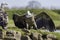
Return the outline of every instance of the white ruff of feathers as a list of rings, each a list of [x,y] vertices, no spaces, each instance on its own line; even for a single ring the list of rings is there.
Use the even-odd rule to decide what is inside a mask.
[[[27,11],[27,13],[26,17],[28,18],[32,17],[32,13],[31,15],[30,11]]]

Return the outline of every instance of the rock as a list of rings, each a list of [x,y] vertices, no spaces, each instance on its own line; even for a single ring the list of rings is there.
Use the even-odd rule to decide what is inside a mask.
[[[6,31],[6,34],[3,40],[16,40],[15,35],[15,31],[11,30],[10,31]]]
[[[43,40],[42,35],[43,34],[39,34],[38,36],[38,40]]]
[[[20,32],[16,32],[15,36],[16,40],[21,40],[21,33]]]
[[[47,34],[43,34],[42,36],[43,40],[47,40]]]
[[[30,38],[33,40],[43,40],[41,36],[43,36],[41,34],[37,33],[31,33]]]
[[[11,30],[12,31],[7,31],[6,34],[6,36],[10,37],[14,37],[15,33],[15,32]]]
[[[3,37],[3,33],[1,28],[0,30],[0,39],[4,38]]]
[[[23,35],[25,36],[21,36],[21,40],[31,40],[29,36],[27,35]]]
[[[5,38],[2,40],[17,40],[14,38]]]
[[[52,34],[48,34],[47,36],[47,40],[58,40],[56,36]]]
[[[21,30],[27,33],[29,33],[31,32],[27,29],[23,29]]]

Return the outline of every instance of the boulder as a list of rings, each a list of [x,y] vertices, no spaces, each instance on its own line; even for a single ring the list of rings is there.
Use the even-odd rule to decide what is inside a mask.
[[[42,34],[42,36],[43,40],[47,40],[47,34]]]
[[[21,33],[20,32],[16,32],[15,36],[16,40],[21,40]]]
[[[27,29],[23,29],[21,30],[27,33],[29,33],[31,32]]]
[[[29,36],[27,35],[23,35],[25,36],[21,36],[21,40],[31,40]]]
[[[3,37],[3,33],[1,28],[0,30],[0,39],[4,38]]]
[[[41,34],[37,33],[31,33],[30,38],[33,40],[43,40],[41,36],[43,36]]]
[[[10,31],[6,31],[5,38],[4,36],[3,40],[16,40],[15,35],[15,31],[11,30]]]
[[[47,40],[58,40],[56,36],[52,34],[48,34],[47,36]]]
[[[5,38],[2,40],[17,40],[14,38]]]

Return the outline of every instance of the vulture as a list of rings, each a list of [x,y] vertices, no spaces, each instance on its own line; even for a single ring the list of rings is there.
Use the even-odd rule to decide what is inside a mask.
[[[0,27],[1,25],[3,29],[7,29],[8,20],[8,16],[6,12],[1,9],[0,10]]]
[[[45,12],[41,12],[41,13],[35,16],[34,17],[35,22],[37,26],[36,25],[37,29],[39,29],[43,27],[52,32],[53,31],[55,30],[55,26],[53,21],[49,15]],[[21,16],[17,14],[13,14],[13,19],[15,26],[17,26],[19,28],[27,28],[26,25],[26,19],[27,21],[26,16],[26,15]],[[28,17],[30,17],[29,15]],[[30,13],[30,15],[31,15],[31,14]]]

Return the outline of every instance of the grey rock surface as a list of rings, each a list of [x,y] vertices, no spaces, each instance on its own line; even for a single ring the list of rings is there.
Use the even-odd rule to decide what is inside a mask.
[[[21,40],[31,40],[29,36],[27,35],[23,36],[21,36]]]

